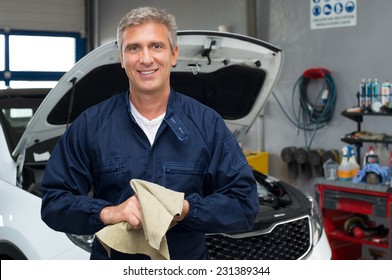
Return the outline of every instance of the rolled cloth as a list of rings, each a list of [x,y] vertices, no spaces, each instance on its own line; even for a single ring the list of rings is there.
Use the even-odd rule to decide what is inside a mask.
[[[133,229],[131,225],[126,222],[122,222],[115,224],[106,226],[95,234],[110,256],[112,249],[123,253],[134,254],[140,253],[148,255],[153,259],[170,259],[166,237],[166,233],[169,228],[176,224],[172,222],[174,215],[180,215],[183,207],[184,193],[171,190],[154,183],[137,179],[130,180],[131,187],[135,192],[140,202],[142,215],[142,227],[139,229]]]

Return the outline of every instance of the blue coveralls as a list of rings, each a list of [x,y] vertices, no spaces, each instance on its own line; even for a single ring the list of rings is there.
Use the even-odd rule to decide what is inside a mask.
[[[207,254],[204,233],[216,233],[246,231],[251,229],[259,209],[255,179],[240,147],[220,116],[213,110],[186,96],[171,90],[164,120],[157,133],[153,146],[135,121],[130,111],[129,92],[122,93],[108,99],[82,113],[66,131],[54,149],[48,162],[42,181],[42,204],[41,213],[43,221],[55,230],[75,234],[92,234],[104,227],[99,217],[101,210],[107,206],[120,204],[134,194],[130,186],[130,180],[136,178],[153,182],[173,190],[183,192],[190,205],[190,211],[184,220],[169,230],[167,236],[171,259],[207,259]],[[90,259],[108,259],[107,253],[96,238]],[[141,259],[144,255],[127,255],[113,251],[111,259]],[[93,188],[93,197],[87,195]]]

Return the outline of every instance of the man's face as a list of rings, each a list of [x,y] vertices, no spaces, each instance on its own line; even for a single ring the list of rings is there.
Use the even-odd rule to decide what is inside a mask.
[[[123,34],[123,44],[121,48],[120,58],[122,67],[124,68],[129,79],[131,92],[147,94],[156,94],[163,93],[168,94],[170,90],[170,73],[172,65],[175,65],[178,55],[178,47],[171,51],[168,36],[168,30],[165,25],[152,22],[127,28]]]

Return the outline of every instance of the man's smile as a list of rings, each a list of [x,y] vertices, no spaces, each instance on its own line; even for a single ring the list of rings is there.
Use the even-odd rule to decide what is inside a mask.
[[[156,72],[157,71],[159,70],[157,69],[154,69],[150,70],[146,70],[142,71],[140,70],[136,71],[143,75],[150,75]]]

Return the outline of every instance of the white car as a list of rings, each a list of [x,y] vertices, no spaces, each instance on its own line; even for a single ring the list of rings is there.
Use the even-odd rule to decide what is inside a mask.
[[[77,116],[88,107],[128,88],[128,80],[120,65],[116,42],[110,42],[89,53],[72,68],[47,95],[39,107],[32,94],[4,98],[4,94],[0,93],[1,120],[0,145],[0,259],[88,259],[93,236],[76,236],[53,231],[40,220],[40,181],[47,160],[57,140]],[[177,64],[172,71],[171,82],[174,89],[192,97],[213,108],[223,117],[239,142],[246,134],[265,103],[278,77],[283,64],[283,51],[261,40],[237,34],[208,31],[179,31],[178,38],[180,53]],[[322,224],[317,205],[312,199],[293,187],[255,170],[260,200],[260,210],[253,231],[231,235],[215,233],[206,236],[210,259],[331,259],[331,251]]]
[[[78,243],[78,238],[51,230],[41,219],[40,214],[41,203],[39,182],[45,166],[45,161],[37,158],[30,151],[36,152],[40,150],[39,146],[26,149],[15,157],[12,153],[25,130],[27,124],[49,90],[31,89],[27,90],[0,90],[0,97],[0,225],[0,259],[89,259],[89,253],[74,243]]]

